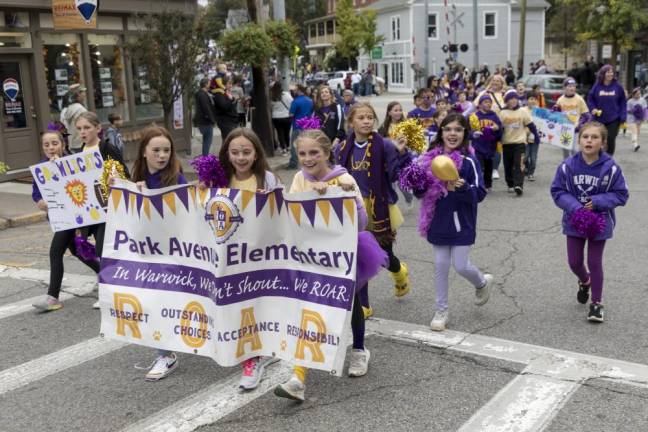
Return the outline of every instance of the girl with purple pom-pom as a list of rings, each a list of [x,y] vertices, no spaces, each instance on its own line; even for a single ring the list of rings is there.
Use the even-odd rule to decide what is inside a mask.
[[[567,254],[569,267],[578,278],[577,301],[582,304],[586,304],[591,294],[591,301],[587,318],[590,322],[603,322],[604,316],[602,301],[603,279],[603,253],[606,240],[610,239],[616,222],[614,208],[625,204],[628,199],[628,190],[621,169],[610,155],[601,150],[607,139],[607,129],[602,123],[590,122],[581,127],[578,141],[579,153],[565,160],[558,168],[550,190],[555,204],[563,210],[563,232],[567,237]],[[584,260],[584,249],[587,242],[588,253],[586,268]]]
[[[460,113],[451,113],[442,121],[438,134],[429,151],[420,157],[401,173],[401,185],[412,189],[417,197],[422,198],[418,227],[419,234],[426,238],[434,247],[435,263],[436,311],[430,325],[433,331],[445,331],[449,319],[448,308],[449,270],[452,262],[456,271],[476,288],[475,297],[475,305],[482,306],[488,301],[493,278],[491,274],[484,274],[469,261],[470,250],[476,239],[477,207],[486,195],[480,164],[470,149],[468,121]],[[449,157],[455,165],[459,178],[455,181],[442,181],[432,173],[432,161],[439,156]]]

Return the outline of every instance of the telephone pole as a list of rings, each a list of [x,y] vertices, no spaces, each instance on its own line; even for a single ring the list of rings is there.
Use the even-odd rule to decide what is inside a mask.
[[[527,0],[520,0],[520,16],[519,39],[518,64],[518,73],[519,77],[524,76],[524,64],[525,42],[526,18]]]

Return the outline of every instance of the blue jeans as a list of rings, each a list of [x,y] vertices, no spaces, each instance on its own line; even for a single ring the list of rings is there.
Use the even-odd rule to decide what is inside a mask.
[[[496,151],[494,156],[493,159],[493,168],[494,170],[498,170],[501,162],[502,155],[501,153]]]
[[[202,155],[205,156],[209,154],[209,153],[213,138],[213,126],[198,126],[199,131],[202,135]]]
[[[294,143],[296,139],[300,132],[300,131],[293,128],[291,131],[290,140],[290,157],[289,161],[288,166],[289,169],[293,169],[297,168],[298,163],[296,150],[295,147]]]
[[[539,148],[539,144],[531,143],[527,143],[526,148],[525,154],[525,158],[526,174],[529,175],[534,175],[535,169],[536,169],[537,157]]]

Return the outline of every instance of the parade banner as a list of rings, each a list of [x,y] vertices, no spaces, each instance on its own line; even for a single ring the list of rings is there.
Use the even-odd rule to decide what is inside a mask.
[[[56,232],[101,223],[106,220],[105,202],[99,181],[103,172],[104,162],[98,149],[79,153],[30,166],[31,173],[40,192],[48,207],[48,217],[52,230]]]
[[[187,185],[140,191],[131,183],[120,180],[110,193],[99,289],[101,312],[101,334],[109,338],[156,348],[208,356],[223,366],[234,366],[251,357],[274,356],[294,364],[328,371],[340,376],[344,360],[354,288],[357,244],[357,212],[353,194],[334,189],[322,197],[313,192],[286,195],[281,188],[264,194],[232,189],[201,189]]]
[[[558,147],[563,149],[572,150],[574,146],[575,136],[575,124],[573,124],[565,113],[542,108],[533,108],[531,113],[533,121],[540,135],[540,140],[541,144],[546,144]]]

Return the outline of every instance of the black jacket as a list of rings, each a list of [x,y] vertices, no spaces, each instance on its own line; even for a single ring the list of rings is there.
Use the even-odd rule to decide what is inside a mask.
[[[238,126],[238,115],[236,107],[236,100],[232,98],[231,100],[226,94],[219,92],[213,94],[214,105],[216,117],[216,122],[221,128],[221,125],[233,126],[234,127]]]
[[[100,153],[104,161],[112,159],[120,163],[124,167],[124,171],[127,177],[130,178],[130,172],[123,158],[123,154],[118,148],[114,146],[105,138],[100,141],[99,148]],[[84,142],[82,149],[83,150],[86,146]]]
[[[346,136],[345,129],[345,122],[343,109],[339,104],[333,103],[327,107],[329,112],[325,112],[324,108],[319,108],[315,110],[315,115],[321,120],[322,124],[321,130],[326,134],[328,138],[332,141],[336,138],[340,140],[344,140]]]
[[[196,107],[193,122],[196,127],[203,126],[213,126],[216,121],[212,99],[208,92],[201,89],[196,93],[195,97]]]

